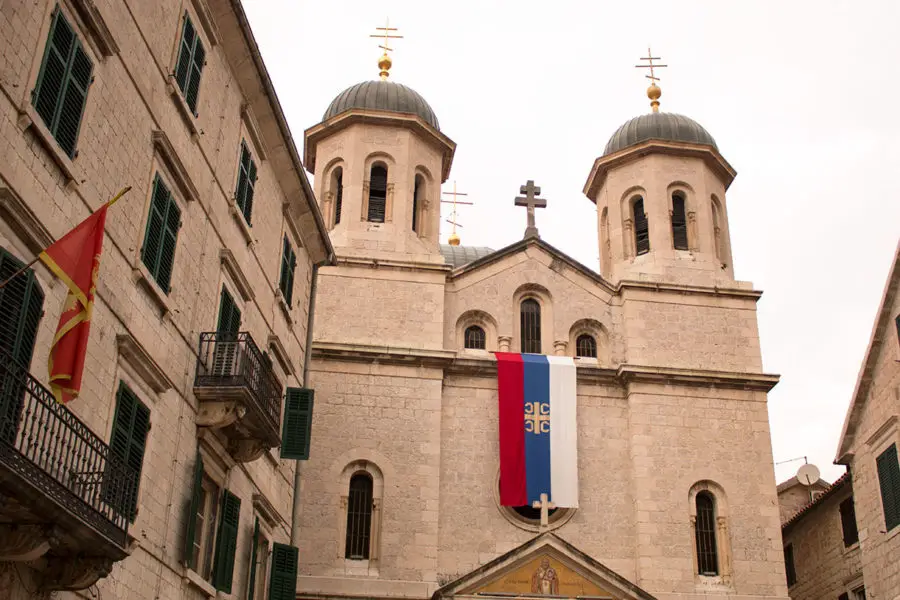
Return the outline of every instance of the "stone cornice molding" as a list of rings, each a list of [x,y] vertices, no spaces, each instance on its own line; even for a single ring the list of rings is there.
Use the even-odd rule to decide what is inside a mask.
[[[280,338],[277,334],[270,334],[267,339],[267,346],[271,348],[274,355],[285,372],[287,374],[296,375],[296,369],[293,363],[290,359],[290,356],[283,344]]]
[[[389,259],[383,259],[362,257],[336,256],[334,265],[339,266],[379,268],[383,268],[406,271],[420,271],[424,270],[450,273],[452,266],[445,263],[435,263]]]
[[[101,54],[105,57],[109,57],[119,53],[119,48],[107,24],[102,15],[96,6],[94,0],[73,0],[72,5],[83,22]]]
[[[131,333],[116,334],[116,340],[119,356],[136,370],[138,375],[157,393],[162,393],[175,386],[164,370],[141,345]]]
[[[55,241],[51,233],[23,199],[12,189],[5,187],[0,187],[0,216],[17,230],[16,232],[22,240],[36,256]]]
[[[614,368],[610,368],[576,362],[578,382],[622,386],[637,383],[670,384],[693,386],[707,386],[768,392],[778,383],[780,376],[771,374],[684,368],[658,367],[625,364]],[[393,365],[440,368],[447,374],[483,377],[496,377],[496,360],[489,354],[484,356],[462,355],[454,351],[406,348],[376,345],[317,342],[312,345],[313,359]]]
[[[273,529],[281,525],[284,521],[272,503],[262,494],[258,493],[254,493],[252,497],[252,503],[255,510],[263,519],[268,526]]]
[[[220,262],[230,276],[244,301],[251,301],[255,296],[255,292],[253,287],[243,272],[234,255],[230,249],[224,248],[220,250]]]
[[[165,132],[160,130],[154,130],[151,135],[152,142],[155,150],[159,155],[165,164],[170,174],[175,181],[183,195],[185,200],[190,201],[199,200],[200,195],[196,187],[191,179],[188,171]]]
[[[737,287],[700,286],[661,282],[621,280],[616,288],[616,293],[621,294],[622,290],[631,289],[643,289],[655,291],[662,291],[679,293],[689,295],[703,295],[726,296],[758,300],[763,295],[762,291],[748,288],[744,289]]]
[[[202,27],[211,47],[217,46],[219,39],[219,33],[206,0],[191,0],[196,16]]]
[[[251,142],[256,149],[258,158],[262,161],[267,160],[267,151],[255,117],[251,106],[246,102],[241,105],[241,116],[250,138]]]

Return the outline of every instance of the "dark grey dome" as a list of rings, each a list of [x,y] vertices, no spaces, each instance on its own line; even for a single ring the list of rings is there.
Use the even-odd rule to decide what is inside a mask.
[[[455,246],[447,244],[440,244],[440,250],[445,260],[445,263],[450,265],[454,268],[457,268],[484,257],[494,252],[494,250],[488,247],[466,246]]]
[[[323,121],[354,108],[361,109],[382,110],[391,112],[417,115],[436,129],[440,129],[437,117],[430,106],[421,95],[414,90],[404,85],[384,80],[375,80],[362,82],[348,88],[339,94],[330,104],[323,117]]]
[[[658,112],[641,115],[630,120],[621,126],[610,138],[604,150],[604,156],[608,155],[633,145],[653,139],[658,140],[683,142],[707,145],[717,148],[714,138],[697,122],[685,116],[673,113]]]

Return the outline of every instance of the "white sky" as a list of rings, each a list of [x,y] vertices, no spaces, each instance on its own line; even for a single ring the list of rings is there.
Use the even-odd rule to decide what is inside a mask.
[[[807,455],[830,482],[844,471],[831,463],[900,231],[900,194],[895,186],[900,158],[900,85],[898,81],[900,1],[842,1],[581,1],[355,1],[242,0],[299,148],[304,129],[318,123],[330,100],[349,85],[377,77],[378,42],[367,36],[388,17],[406,38],[394,42],[392,80],[411,86],[427,99],[439,117],[442,131],[459,144],[446,192],[454,179],[477,205],[459,209],[463,244],[500,248],[521,238],[525,225],[525,210],[512,206],[520,184],[534,178],[549,205],[536,213],[542,238],[595,270],[598,257],[595,206],[580,192],[592,164],[615,129],[628,119],[649,110],[644,73],[633,67],[650,45],[669,67],[661,71],[662,109],[692,116],[713,134],[723,155],[739,172],[727,195],[736,277],[766,292],[758,305],[765,371],[783,376],[768,397],[775,461]],[[776,467],[778,482],[793,475],[801,461]]]

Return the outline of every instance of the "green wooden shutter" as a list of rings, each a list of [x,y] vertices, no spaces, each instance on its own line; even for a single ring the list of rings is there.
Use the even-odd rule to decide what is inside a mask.
[[[282,437],[281,457],[286,459],[303,460],[308,460],[310,451],[311,430],[314,400],[314,390],[307,388],[292,388],[288,387],[286,393]]]
[[[298,557],[298,548],[291,546],[274,542],[273,547],[270,576],[268,600],[294,600],[296,596],[296,588]]]
[[[196,32],[190,19],[185,11],[181,41],[179,48],[179,54],[176,65],[175,78],[180,90],[184,94],[187,87],[189,73],[192,60],[192,55],[196,37]]]
[[[177,243],[177,238],[181,225],[181,211],[173,197],[169,193],[166,210],[158,268],[157,281],[163,290],[168,294],[171,288],[171,278],[174,262],[174,256]]]
[[[644,204],[643,199],[639,198],[633,203],[634,228],[636,255],[642,255],[650,251],[649,228],[648,220],[644,210]]]
[[[255,183],[257,179],[257,168],[255,162],[250,157],[247,178],[247,185],[245,193],[243,212],[248,225],[252,225],[251,220],[255,187]]]
[[[93,64],[84,51],[80,42],[58,6],[54,12],[42,63],[37,82],[32,94],[32,102],[36,110],[61,147],[70,157],[74,157],[76,144],[88,92],[92,79]]]
[[[196,117],[197,113],[197,106],[200,82],[202,71],[205,65],[205,50],[199,37],[200,36],[196,36],[192,56],[189,79],[185,96],[185,100]]]
[[[120,382],[110,444],[110,453],[122,465],[132,468],[136,477],[126,488],[122,506],[118,507],[133,520],[136,515],[138,489],[141,475],[147,435],[150,427],[150,411],[124,382]],[[106,493],[107,501],[115,503],[114,495],[112,491]]]
[[[900,524],[900,464],[898,464],[898,455],[896,443],[892,445],[876,458],[876,462],[886,527],[888,532]]]
[[[191,499],[188,506],[187,523],[186,531],[183,549],[183,562],[187,567],[196,571],[197,567],[193,560],[193,548],[197,535],[201,533],[197,531],[197,514],[200,508],[200,504],[202,495],[202,482],[204,470],[202,455],[198,451],[196,458],[193,476],[193,483]]]
[[[292,264],[293,250],[286,234],[283,240],[283,248],[281,266],[279,281],[279,287],[286,302],[290,307],[292,299],[293,277],[293,268]]]
[[[231,593],[232,587],[234,564],[235,560],[241,503],[240,499],[228,491],[224,489],[216,543],[215,562],[213,570],[213,584],[217,590],[227,593]]]
[[[241,312],[231,295],[223,285],[220,298],[219,320],[218,318],[217,332],[225,333],[226,332],[235,333],[239,332],[241,324]]]
[[[255,590],[258,565],[257,566],[258,554],[259,531],[259,518],[256,516],[254,523],[254,529],[251,548],[251,556],[249,568],[249,576],[247,600],[255,600],[254,595]]]
[[[241,155],[240,159],[238,183],[235,195],[235,199],[248,225],[251,225],[254,190],[256,178],[257,168],[245,140],[241,142]]]
[[[158,174],[155,178],[144,241],[141,251],[142,260],[162,290],[167,293],[170,291],[171,277],[178,232],[181,224],[181,212],[170,192]]]

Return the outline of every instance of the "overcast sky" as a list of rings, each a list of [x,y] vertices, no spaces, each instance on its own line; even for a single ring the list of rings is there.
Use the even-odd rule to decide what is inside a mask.
[[[669,67],[661,70],[662,110],[686,114],[707,127],[738,174],[727,195],[736,277],[765,292],[758,305],[764,369],[783,378],[768,396],[775,462],[807,455],[830,482],[844,471],[832,464],[842,423],[855,383],[900,230],[900,192],[896,189],[900,150],[899,101],[900,1],[881,1],[589,1],[363,1],[242,0],[298,146],[302,147],[304,129],[318,123],[331,99],[351,84],[377,77],[378,42],[367,36],[388,17],[405,38],[394,42],[392,80],[413,87],[427,99],[439,118],[442,131],[459,144],[445,192],[455,180],[477,205],[460,209],[462,244],[500,248],[521,238],[525,225],[525,211],[512,205],[520,184],[534,178],[549,205],[536,213],[541,237],[596,271],[598,254],[595,208],[581,191],[592,164],[617,126],[648,109],[645,74],[634,67],[650,45]],[[775,467],[779,482],[793,475],[802,461]]]

